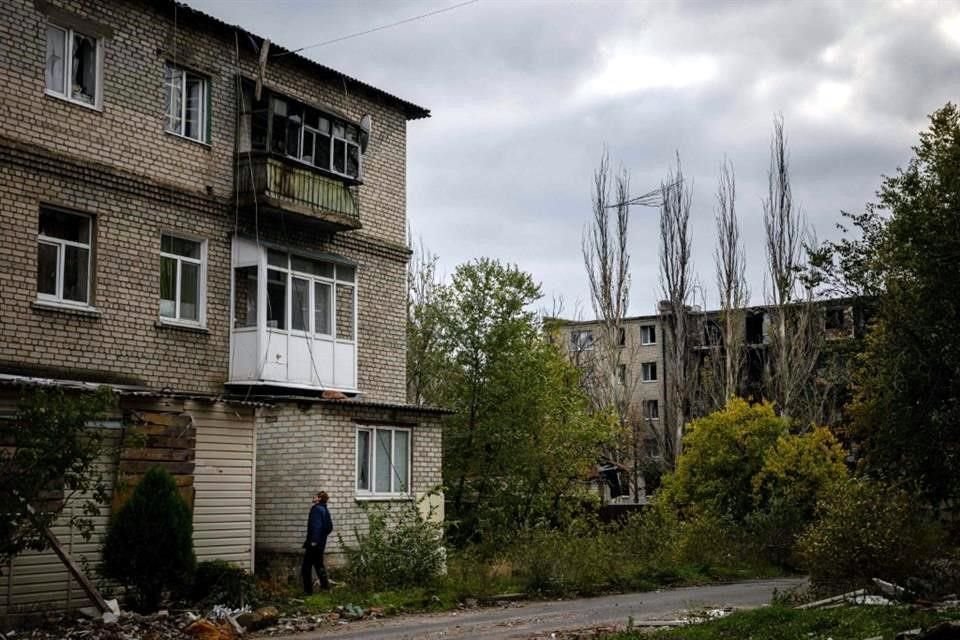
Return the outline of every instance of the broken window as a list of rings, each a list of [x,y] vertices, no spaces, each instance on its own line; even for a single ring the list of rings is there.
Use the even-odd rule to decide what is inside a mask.
[[[617,366],[617,377],[618,383],[622,385],[626,384],[627,376],[627,370],[626,365],[622,364]]]
[[[161,282],[160,287],[160,318],[197,324],[202,323],[202,315],[204,264],[204,242],[165,234],[161,238],[160,269]]]
[[[626,342],[626,329],[623,327],[619,327],[617,330],[617,346],[621,347],[625,346]]]
[[[705,345],[714,346],[722,345],[723,341],[723,333],[721,327],[716,321],[708,320],[704,326],[704,337]]]
[[[641,333],[641,341],[643,345],[652,345],[656,343],[656,334],[655,325],[644,325],[640,327]]]
[[[362,175],[362,151],[360,143],[361,133],[359,126],[327,115],[307,105],[279,96],[273,96],[270,101],[270,116],[266,119],[255,117],[252,123],[251,139],[254,149],[261,148],[269,136],[269,149],[273,153],[281,154],[330,172],[359,180]],[[266,123],[270,122],[270,133],[267,137],[262,130]]]
[[[847,319],[846,310],[843,306],[825,309],[825,327],[828,331],[837,332],[844,332],[847,328]]]
[[[207,78],[168,63],[165,68],[165,79],[164,83],[165,95],[166,131],[202,142],[208,142],[209,99]]]
[[[407,494],[410,490],[410,429],[387,427],[362,427],[357,429],[356,464],[356,482],[357,492],[374,495]]]
[[[641,364],[641,379],[645,382],[657,381],[657,362],[646,362]]]
[[[648,420],[659,420],[659,409],[658,400],[654,399],[652,400],[644,400],[644,418]]]
[[[337,282],[336,287],[336,337],[341,340],[353,340],[355,335],[354,330],[355,321],[354,314],[354,286]]]
[[[756,312],[754,313],[748,313],[745,320],[745,339],[747,344],[762,344],[765,340],[765,312]]]
[[[58,302],[89,304],[92,221],[88,216],[44,208],[40,210],[39,221],[37,267],[37,288],[38,298]]]
[[[590,330],[576,330],[571,332],[571,350],[576,352],[578,351],[591,350],[593,347],[593,332]]]
[[[50,24],[47,28],[46,41],[45,83],[48,92],[87,105],[96,106],[98,101],[100,67],[99,62],[99,43],[96,38],[76,31]]]
[[[267,328],[282,330],[286,329],[286,305],[287,273],[272,268],[267,270]]]

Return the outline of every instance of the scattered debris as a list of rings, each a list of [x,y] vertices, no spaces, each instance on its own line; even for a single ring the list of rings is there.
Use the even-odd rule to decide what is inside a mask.
[[[184,629],[184,633],[198,640],[236,640],[238,635],[231,625],[225,622],[215,622],[204,618],[192,623]]]
[[[797,606],[796,609],[806,609],[827,608],[833,606],[840,606],[848,602],[853,598],[867,595],[866,589],[859,589],[850,592],[812,602]]]
[[[866,606],[890,606],[899,603],[908,603],[914,608],[930,609],[942,612],[960,609],[960,601],[954,593],[944,597],[938,602],[932,602],[918,598],[914,593],[895,583],[875,578],[871,581],[882,595],[870,594],[865,588],[797,606],[796,609],[835,608],[843,605]],[[901,631],[895,636],[895,640],[952,640],[960,638],[960,621],[945,621],[926,629],[918,628]],[[865,640],[882,640],[879,636]]]
[[[257,631],[275,625],[280,617],[278,609],[271,606],[260,608],[252,612],[248,611],[243,613],[236,617],[236,622],[247,631]]]
[[[892,598],[899,599],[905,598],[908,594],[907,590],[897,584],[885,581],[877,578],[873,578],[873,582],[880,590],[883,594]]]

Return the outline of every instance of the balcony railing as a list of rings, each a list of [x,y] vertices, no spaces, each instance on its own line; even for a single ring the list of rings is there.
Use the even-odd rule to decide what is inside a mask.
[[[361,228],[358,202],[354,187],[295,161],[264,153],[244,154],[240,156],[238,164],[238,196],[241,206],[256,206],[299,214],[320,222],[336,231]]]

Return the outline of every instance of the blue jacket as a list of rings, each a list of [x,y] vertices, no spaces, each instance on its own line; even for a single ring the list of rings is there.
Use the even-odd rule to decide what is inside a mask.
[[[305,545],[314,544],[322,544],[326,542],[326,539],[333,529],[332,519],[326,505],[318,503],[312,506],[308,519],[307,534]]]

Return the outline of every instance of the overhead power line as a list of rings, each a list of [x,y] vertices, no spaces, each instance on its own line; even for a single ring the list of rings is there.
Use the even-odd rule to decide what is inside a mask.
[[[479,2],[479,0],[467,0],[467,1],[391,23],[332,39],[308,45],[291,51],[278,54],[272,57],[280,57],[301,52],[305,50],[324,46],[384,30],[457,9]]]

